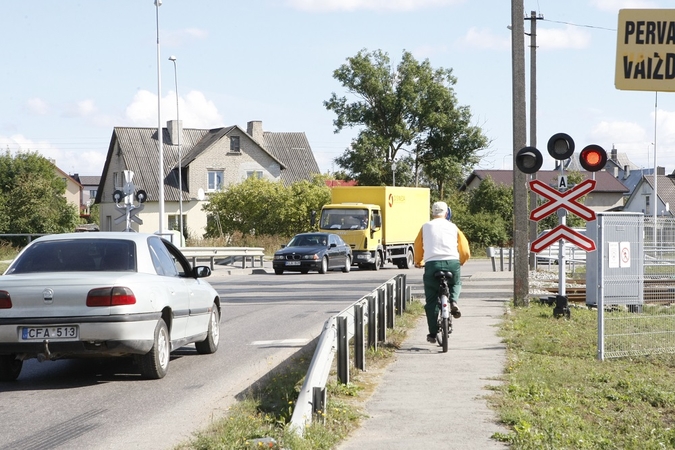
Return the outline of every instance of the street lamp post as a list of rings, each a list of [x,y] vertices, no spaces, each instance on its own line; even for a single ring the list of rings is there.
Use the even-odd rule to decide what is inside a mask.
[[[159,231],[160,235],[164,230],[163,222],[164,212],[164,181],[163,134],[161,118],[161,86],[160,53],[159,11],[159,7],[162,5],[162,0],[155,0],[154,3],[156,7],[156,24],[157,28],[156,32],[157,36],[157,74],[158,96],[158,142],[159,164]]]
[[[178,171],[179,193],[179,227],[181,235],[180,239],[181,243],[184,235],[183,218],[182,187],[182,183],[181,144],[182,127],[180,122],[179,113],[179,100],[178,93],[176,57],[172,55],[168,59],[173,62],[174,68],[175,89],[176,99],[176,107],[178,135],[177,139],[178,153]]]

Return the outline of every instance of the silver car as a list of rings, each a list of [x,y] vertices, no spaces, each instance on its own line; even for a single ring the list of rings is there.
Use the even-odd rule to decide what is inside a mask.
[[[34,241],[21,252],[0,278],[0,381],[12,381],[18,378],[24,360],[36,357],[39,361],[92,356],[134,356],[144,378],[158,379],[166,376],[171,351],[193,342],[199,354],[212,354],[218,349],[221,308],[218,293],[202,278],[211,275],[211,270],[204,266],[193,267],[174,245],[156,235],[125,232],[101,233],[79,233],[44,236]]]

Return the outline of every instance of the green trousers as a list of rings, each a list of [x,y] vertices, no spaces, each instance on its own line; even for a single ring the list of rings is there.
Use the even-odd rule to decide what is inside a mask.
[[[453,274],[453,279],[449,282],[450,300],[457,303],[461,290],[461,266],[458,260],[444,260],[442,261],[430,261],[425,263],[425,269],[423,279],[425,295],[425,310],[428,324],[429,334],[435,335],[438,331],[438,326],[437,319],[439,311],[438,299],[439,293],[439,282],[434,277],[434,273],[440,270],[448,271]]]

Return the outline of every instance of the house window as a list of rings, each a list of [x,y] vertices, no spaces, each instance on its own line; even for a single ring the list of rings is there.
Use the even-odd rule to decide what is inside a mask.
[[[123,187],[122,186],[120,182],[120,173],[118,172],[113,172],[113,184],[115,189]]]
[[[238,136],[231,136],[230,139],[230,151],[233,152],[239,153],[240,151],[240,137]]]
[[[95,189],[91,189],[90,191],[89,189],[89,194],[90,198],[95,198],[97,194],[97,190]]]
[[[262,179],[263,177],[263,171],[247,171],[246,174],[247,178],[255,178]]]
[[[208,180],[207,191],[220,191],[222,188],[223,178],[223,174],[224,174],[222,170],[208,170]]]
[[[648,195],[646,196],[645,197],[645,212],[646,214],[650,214],[650,196]]]

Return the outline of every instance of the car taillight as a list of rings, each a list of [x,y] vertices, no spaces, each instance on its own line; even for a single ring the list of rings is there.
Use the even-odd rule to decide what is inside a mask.
[[[136,304],[136,299],[133,293],[129,288],[123,287],[107,287],[92,289],[87,296],[86,305],[90,307],[98,307],[128,305]]]
[[[11,298],[8,292],[0,290],[0,309],[7,309],[12,308],[12,305]]]

